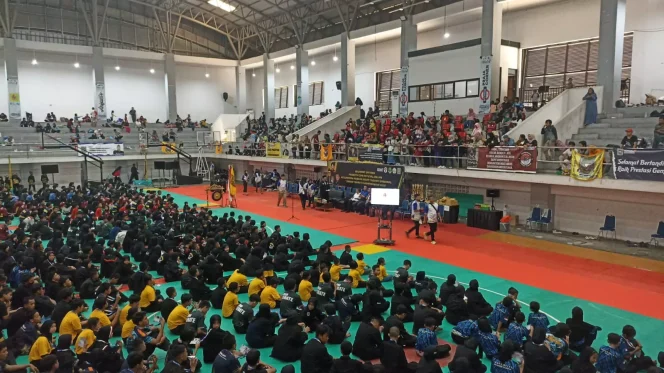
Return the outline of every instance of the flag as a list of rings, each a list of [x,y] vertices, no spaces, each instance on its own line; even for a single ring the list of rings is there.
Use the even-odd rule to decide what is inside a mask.
[[[603,164],[605,153],[605,151],[600,149],[590,149],[589,155],[582,154],[576,150],[572,151],[570,176],[576,180],[585,181],[591,181],[603,177]]]
[[[119,177],[121,176],[121,172],[122,166],[119,166],[113,171],[112,176],[115,177]]]
[[[333,158],[333,146],[332,144],[329,144],[325,145],[321,145],[320,158],[321,161],[331,161]]]
[[[228,185],[229,195],[233,198],[234,198],[236,194],[235,177],[235,173],[233,165],[229,165],[229,170]]]

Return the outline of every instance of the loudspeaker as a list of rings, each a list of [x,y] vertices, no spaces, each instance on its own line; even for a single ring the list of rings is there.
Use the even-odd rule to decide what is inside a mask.
[[[166,162],[166,169],[173,170],[174,170],[178,169],[178,165],[179,165],[177,161],[173,161],[171,162]]]
[[[341,87],[341,81],[336,81],[336,86],[338,90],[339,90],[343,89]]]
[[[165,161],[154,161],[154,168],[157,170],[164,170],[165,168]]]
[[[487,189],[486,192],[486,197],[493,198],[499,198],[500,196],[500,190],[496,189]]]
[[[322,171],[322,167],[319,166],[315,166],[313,169],[314,173],[318,173]]]
[[[58,164],[53,164],[51,165],[42,165],[41,168],[41,173],[44,174],[55,174],[59,173],[59,168]]]

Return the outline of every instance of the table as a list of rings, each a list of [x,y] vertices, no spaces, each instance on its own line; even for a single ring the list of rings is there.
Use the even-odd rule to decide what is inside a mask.
[[[459,209],[461,208],[457,205],[458,206],[439,206],[439,210],[444,208],[443,215],[443,222],[447,224],[454,224],[458,223],[459,213]]]
[[[494,231],[498,231],[500,228],[500,221],[503,216],[503,212],[499,210],[490,211],[472,208],[467,210],[467,226],[485,229]]]

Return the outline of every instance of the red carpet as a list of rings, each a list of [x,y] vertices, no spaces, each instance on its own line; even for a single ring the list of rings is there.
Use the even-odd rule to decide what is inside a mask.
[[[664,320],[664,274],[523,247],[516,245],[486,240],[478,236],[487,232],[481,229],[469,228],[462,224],[446,225],[439,229],[438,245],[434,246],[423,240],[407,239],[402,233],[412,225],[408,220],[396,220],[393,225],[396,244],[393,249],[441,262],[566,295]],[[299,206],[299,200],[292,200],[288,203],[298,203],[295,207],[296,224],[341,235],[355,239],[362,243],[371,243],[376,237],[376,219],[351,213],[344,213],[337,210],[326,212],[308,209],[303,212]],[[276,206],[276,192],[267,192],[263,194],[238,195],[238,209],[285,221],[291,215],[290,204],[288,209]],[[205,199],[205,186],[189,186],[170,189],[168,191],[200,199]]]

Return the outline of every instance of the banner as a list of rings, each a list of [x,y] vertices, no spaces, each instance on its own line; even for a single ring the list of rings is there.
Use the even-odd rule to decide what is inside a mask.
[[[223,146],[222,144],[219,144],[215,145],[215,154],[223,154]]]
[[[283,152],[282,151],[281,143],[267,143],[266,148],[266,156],[272,158],[287,158],[288,156],[287,150],[285,147]],[[286,155],[282,154],[286,151]]]
[[[327,145],[321,145],[320,158],[321,161],[329,161],[333,160],[333,147],[332,143]]]
[[[348,161],[352,162],[375,163],[383,164],[383,145],[375,144],[353,144],[348,146]]]
[[[481,59],[480,69],[479,96],[479,112],[478,112],[480,120],[486,114],[490,113],[491,99],[491,89],[492,75],[491,68],[492,56],[482,56]]]
[[[641,149],[637,150],[625,149],[616,149],[613,153],[612,163],[613,162],[614,175],[616,179],[656,181],[664,181],[664,150],[652,149]]]
[[[537,168],[537,150],[517,147],[499,147],[490,148],[486,147],[475,148],[475,162],[469,162],[468,169],[496,170],[510,172],[516,172],[535,173]],[[469,159],[471,154],[469,153]]]
[[[605,151],[600,149],[591,149],[590,154],[586,155],[580,153],[576,150],[573,150],[571,158],[571,165],[570,176],[576,180],[585,181],[590,181],[598,178],[602,178],[603,174],[603,164],[605,153]]]
[[[381,188],[400,188],[405,171],[403,166],[394,166],[356,163],[340,162],[330,162],[328,169],[333,180],[333,183],[340,186],[346,186],[356,188],[361,188],[365,186]]]
[[[177,152],[173,149],[177,146],[175,143],[172,143],[162,142],[161,151],[165,154],[174,154]]]
[[[18,77],[8,77],[7,82],[8,86],[7,86],[9,97],[9,105],[8,110],[10,119],[21,120],[21,105],[20,98]]]
[[[94,143],[92,144],[78,144],[77,148],[93,155],[98,156],[105,156],[124,155],[124,144],[110,143]],[[78,153],[79,156],[83,156],[82,154]]]
[[[401,68],[401,84],[399,98],[399,114],[404,118],[408,116],[408,100],[409,102],[408,93],[408,84],[409,82],[408,77],[408,73],[409,67],[405,66]]]
[[[106,103],[105,88],[105,84],[100,82],[95,84],[95,105],[98,113],[98,117],[103,120],[107,119],[106,118]]]
[[[232,198],[236,196],[236,187],[235,182],[236,184],[234,167],[233,165],[229,165],[229,169],[228,186],[229,194]]]

